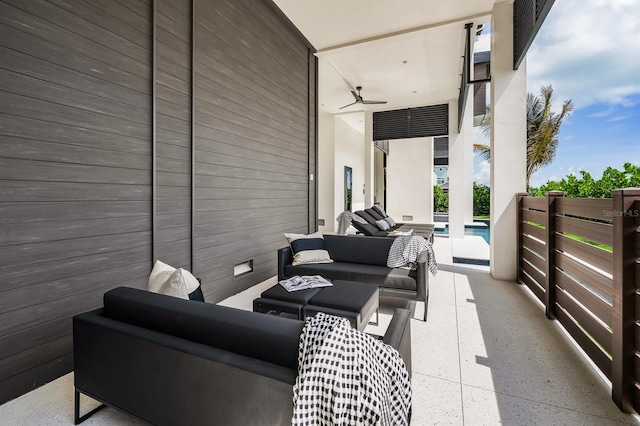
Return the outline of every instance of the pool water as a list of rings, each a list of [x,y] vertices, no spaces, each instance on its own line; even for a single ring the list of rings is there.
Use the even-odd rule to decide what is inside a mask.
[[[489,226],[481,225],[465,225],[465,235],[480,236],[490,245],[490,231]],[[448,224],[445,224],[444,227],[438,227],[438,224],[433,232],[437,235],[449,235],[449,228]]]

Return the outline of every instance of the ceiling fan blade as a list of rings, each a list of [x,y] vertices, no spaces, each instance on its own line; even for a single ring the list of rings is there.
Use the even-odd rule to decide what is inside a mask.
[[[377,101],[363,100],[362,103],[365,104],[385,104],[388,102],[386,101]]]
[[[358,94],[357,95],[355,91],[351,90],[351,92],[355,99],[358,100],[360,99],[360,96]]]
[[[357,101],[352,103],[339,108],[339,109],[343,109],[345,108],[356,104],[360,102]]]

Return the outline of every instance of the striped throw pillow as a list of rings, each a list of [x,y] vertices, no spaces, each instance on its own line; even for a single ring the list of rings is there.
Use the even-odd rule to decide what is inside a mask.
[[[302,234],[297,234],[285,233],[284,235],[288,242],[293,253],[293,260],[292,265],[294,266],[302,264],[321,263],[329,263],[333,262],[326,248],[322,233],[319,231],[308,235]]]

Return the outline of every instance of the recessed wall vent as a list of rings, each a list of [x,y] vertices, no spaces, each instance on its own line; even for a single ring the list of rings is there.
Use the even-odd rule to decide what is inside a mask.
[[[411,215],[403,215],[402,218],[403,221],[413,221],[413,216]]]
[[[253,263],[253,259],[249,259],[249,260],[244,261],[234,265],[234,278],[237,278],[252,273],[254,270]]]

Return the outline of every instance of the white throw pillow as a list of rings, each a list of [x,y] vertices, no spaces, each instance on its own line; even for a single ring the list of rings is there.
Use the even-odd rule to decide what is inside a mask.
[[[390,227],[394,227],[396,226],[396,222],[390,217],[385,217],[384,220],[388,223]]]
[[[314,233],[306,235],[304,234],[297,234],[285,233],[284,235],[290,245],[293,255],[292,266],[303,264],[316,263],[329,263],[333,262],[326,248],[322,233],[319,231]]]
[[[384,231],[390,229],[389,223],[383,219],[381,219],[376,221],[376,224],[379,229]]]
[[[177,269],[158,260],[157,260],[150,275],[148,283],[148,291],[168,295],[185,299],[189,299],[189,294],[198,288],[199,284],[198,280],[188,271],[182,268]]]

